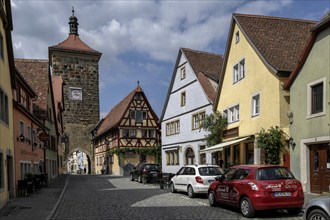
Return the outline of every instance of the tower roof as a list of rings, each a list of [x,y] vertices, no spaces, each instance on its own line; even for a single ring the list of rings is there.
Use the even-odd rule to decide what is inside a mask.
[[[56,45],[49,47],[50,50],[62,50],[70,52],[87,53],[95,54],[96,55],[101,56],[101,53],[88,46],[85,42],[83,42],[79,36],[78,31],[78,20],[76,16],[74,14],[74,9],[72,9],[72,16],[70,16],[68,25],[69,23],[70,30],[68,38],[62,42]]]

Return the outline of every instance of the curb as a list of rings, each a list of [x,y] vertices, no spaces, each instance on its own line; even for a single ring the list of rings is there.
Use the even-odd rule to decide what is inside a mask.
[[[67,187],[68,179],[69,175],[68,177],[67,175],[65,185],[63,189],[62,190],[61,194],[57,202],[48,216],[47,216],[46,220],[50,220],[53,216],[55,213],[60,203],[61,202]]]

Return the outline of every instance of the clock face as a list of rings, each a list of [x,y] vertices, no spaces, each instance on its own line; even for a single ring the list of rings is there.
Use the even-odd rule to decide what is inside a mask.
[[[71,98],[74,100],[82,100],[82,91],[79,89],[72,89],[71,92]]]

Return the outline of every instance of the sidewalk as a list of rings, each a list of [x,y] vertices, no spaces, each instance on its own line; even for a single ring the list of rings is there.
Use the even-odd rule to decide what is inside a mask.
[[[52,182],[46,187],[42,187],[39,191],[35,192],[29,196],[23,197],[18,197],[9,202],[5,207],[0,210],[0,216],[1,220],[22,220],[20,219],[33,220],[38,219],[43,220],[50,219],[57,207],[59,199],[62,195],[62,191],[64,192],[68,175],[61,175]]]

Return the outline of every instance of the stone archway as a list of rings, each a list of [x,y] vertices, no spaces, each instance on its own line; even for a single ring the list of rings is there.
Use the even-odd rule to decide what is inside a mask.
[[[91,154],[91,153],[84,149],[79,147],[75,147],[77,148],[70,149],[69,154],[68,152],[68,157],[75,152],[79,151],[85,153],[85,156],[86,154],[88,164],[87,165],[87,172],[88,174],[92,174],[93,165],[92,160],[93,162],[93,158]]]

